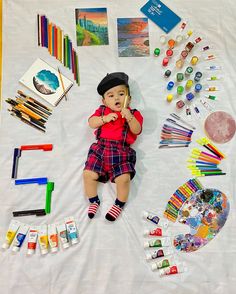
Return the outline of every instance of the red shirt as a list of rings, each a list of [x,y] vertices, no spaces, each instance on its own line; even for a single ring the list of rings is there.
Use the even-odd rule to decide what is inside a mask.
[[[118,116],[117,120],[107,123],[102,126],[101,125],[101,130],[100,137],[105,139],[116,140],[122,140],[122,130],[123,130],[126,119],[121,117],[121,113],[112,111],[109,107],[105,107],[103,115],[105,116],[106,115],[110,113],[116,113]],[[136,141],[137,135],[133,134],[128,127],[128,132],[127,134],[126,141],[128,144],[132,144]],[[143,118],[141,114],[138,110],[135,110],[133,114],[134,116],[140,124],[142,129],[143,119]],[[100,116],[102,115],[101,110],[101,108],[98,108],[91,117],[96,116]],[[94,133],[96,135],[97,133],[97,129]],[[141,130],[140,134],[143,131]]]

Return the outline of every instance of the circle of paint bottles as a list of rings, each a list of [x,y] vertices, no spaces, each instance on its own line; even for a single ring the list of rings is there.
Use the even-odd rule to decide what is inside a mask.
[[[168,76],[169,78],[171,74],[171,70],[166,70],[164,74],[164,77],[168,78]]]
[[[168,94],[166,98],[168,102],[171,102],[173,99],[173,94],[169,94],[169,96]]]
[[[174,86],[174,82],[172,81],[170,81],[167,85],[167,90],[171,90]]]
[[[189,92],[191,93],[187,93],[186,95],[186,99],[189,101],[190,101],[195,97],[193,93]]]
[[[177,89],[177,93],[178,95],[182,95],[184,91],[184,87],[182,86],[178,86]]]
[[[160,49],[159,48],[155,48],[154,50],[154,54],[155,56],[159,56],[160,54]]]
[[[186,68],[185,72],[185,76],[190,76],[193,71],[193,68],[189,66],[189,67]]]
[[[168,57],[164,57],[166,58],[163,58],[162,64],[163,66],[167,66],[169,61]]]
[[[181,35],[177,35],[176,38],[175,42],[176,41],[178,43],[179,43],[183,40],[183,36]]]
[[[173,49],[175,45],[175,40],[171,39],[169,40],[168,41],[168,45],[170,49]]]
[[[183,64],[184,64],[184,60],[182,59],[180,59],[176,61],[176,67],[178,68],[182,68]]]
[[[184,80],[184,76],[183,73],[177,73],[176,78],[177,82],[182,82]]]
[[[171,57],[173,54],[173,50],[172,49],[168,49],[166,52],[166,56],[169,57]]]
[[[185,103],[181,100],[180,100],[176,102],[176,107],[179,108],[179,109],[184,107]]]
[[[194,45],[192,42],[188,42],[185,47],[185,50],[189,52],[193,49]]]
[[[193,85],[193,81],[192,80],[188,80],[186,83],[185,88],[187,89],[191,89],[191,88]]]
[[[195,74],[194,81],[199,82],[202,76],[202,73],[200,72],[196,72]]]
[[[196,93],[199,93],[202,89],[202,85],[198,83],[196,84],[194,89]]]
[[[166,42],[166,36],[165,35],[161,35],[160,38],[160,43],[164,45]]]
[[[198,63],[199,59],[197,56],[193,56],[191,59],[190,63],[193,65],[196,65]]]
[[[187,50],[183,50],[181,53],[181,58],[186,59],[186,58],[188,55],[188,51]]]

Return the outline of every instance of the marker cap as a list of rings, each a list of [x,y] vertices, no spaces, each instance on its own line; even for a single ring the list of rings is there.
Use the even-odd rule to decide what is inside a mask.
[[[20,247],[18,247],[14,246],[12,249],[13,252],[18,252],[20,249]]]
[[[144,248],[149,248],[149,242],[145,241],[147,242],[144,242]]]
[[[149,234],[149,230],[144,230],[144,231],[143,235],[146,236],[150,235]]]
[[[44,255],[48,253],[48,249],[41,249],[41,254]]]
[[[2,249],[7,249],[11,246],[9,244],[5,242],[5,243],[2,244]]]
[[[148,260],[152,260],[152,254],[151,253],[147,253],[146,256],[147,261]]]
[[[51,247],[51,253],[55,253],[59,250],[58,249],[57,247],[53,247],[52,249]]]
[[[28,249],[27,251],[27,255],[31,255],[35,253],[35,250],[33,249]]]
[[[70,244],[68,243],[65,243],[61,246],[65,249],[70,247]]]
[[[156,269],[158,268],[156,263],[152,263],[154,264],[151,264],[151,267],[152,271],[158,270]]]
[[[73,245],[78,243],[78,239],[76,238],[77,239],[72,239],[71,242],[72,246]]]

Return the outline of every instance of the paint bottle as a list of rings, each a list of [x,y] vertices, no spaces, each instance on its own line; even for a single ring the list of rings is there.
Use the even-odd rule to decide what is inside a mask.
[[[24,241],[29,228],[29,226],[25,224],[22,224],[17,232],[16,236],[13,242],[13,244],[12,251],[14,252],[18,252],[20,249]]]
[[[169,267],[177,262],[175,260],[173,256],[174,255],[167,257],[163,259],[152,264],[151,267],[152,271],[154,271],[158,269],[162,269],[168,267]]]
[[[160,277],[166,276],[169,275],[181,273],[186,272],[187,269],[183,263],[176,263],[176,264],[169,267],[160,269],[159,272]]]
[[[69,218],[64,218],[67,231],[68,237],[71,242],[72,245],[77,244],[79,242],[78,238],[78,234],[77,227],[75,222],[74,217],[67,217]]]
[[[9,223],[9,227],[6,234],[5,241],[2,245],[3,250],[4,249],[8,249],[10,246],[21,224],[20,222],[15,220],[11,220],[10,225]]]
[[[161,227],[156,227],[155,229],[151,230],[145,230],[144,232],[144,236],[152,237],[156,236],[160,237],[165,236],[170,236],[170,232],[168,230],[164,229]]]
[[[29,231],[28,238],[28,242],[27,246],[28,250],[27,251],[27,255],[31,255],[35,253],[37,243],[38,233],[38,228],[36,227],[31,227]]]
[[[146,258],[147,260],[151,260],[167,256],[173,254],[173,249],[171,248],[165,247],[167,248],[161,248],[157,250],[155,250],[152,252],[150,252],[146,253]]]
[[[144,219],[153,223],[164,228],[167,228],[169,223],[168,222],[167,220],[162,220],[154,213],[146,211],[144,211],[143,214]]]
[[[144,242],[144,248],[163,247],[167,247],[171,245],[171,239],[169,237],[165,237],[165,238],[152,239]]]
[[[62,224],[58,224],[57,226],[57,230],[59,238],[63,248],[65,249],[69,247],[70,246],[68,237],[66,227],[64,223]]]

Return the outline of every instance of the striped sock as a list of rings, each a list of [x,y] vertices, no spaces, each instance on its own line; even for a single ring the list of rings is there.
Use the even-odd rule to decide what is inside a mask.
[[[120,214],[124,205],[125,205],[125,202],[121,202],[120,200],[116,199],[114,204],[113,205],[107,213],[105,217],[107,220],[111,221],[115,221]]]
[[[100,200],[99,200],[98,196],[94,196],[96,197],[89,198],[90,204],[88,210],[88,216],[91,220],[94,217],[98,209],[100,204]]]

